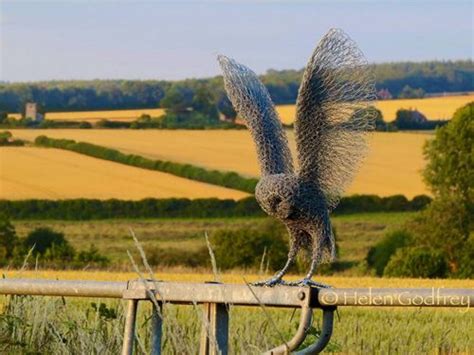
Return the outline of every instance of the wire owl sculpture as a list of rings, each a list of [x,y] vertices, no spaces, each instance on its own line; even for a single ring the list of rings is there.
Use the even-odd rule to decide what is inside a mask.
[[[311,280],[317,266],[323,262],[332,261],[335,257],[335,241],[328,213],[336,207],[341,196],[352,179],[367,150],[367,133],[373,129],[373,111],[368,107],[375,98],[375,86],[371,69],[357,45],[340,29],[331,29],[320,41],[310,58],[304,72],[297,99],[294,132],[297,148],[297,166],[295,170],[286,134],[267,90],[253,71],[231,59],[221,55],[217,58],[223,72],[224,84],[229,98],[239,116],[244,119],[255,143],[262,175],[256,187],[255,196],[262,209],[285,224],[290,236],[290,248],[286,264],[272,279],[255,284],[271,286],[279,284],[314,285],[324,286]],[[291,266],[300,250],[310,251],[311,263],[304,280],[290,283],[281,280]]]

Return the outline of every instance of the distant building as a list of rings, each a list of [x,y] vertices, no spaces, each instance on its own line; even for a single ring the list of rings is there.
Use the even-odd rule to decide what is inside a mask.
[[[37,103],[34,103],[30,102],[25,104],[25,118],[30,118],[34,121],[40,121],[44,120],[44,115],[38,112],[38,108]]]

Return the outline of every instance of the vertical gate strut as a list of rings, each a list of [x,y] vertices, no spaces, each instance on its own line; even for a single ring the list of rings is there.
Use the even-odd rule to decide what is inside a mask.
[[[299,325],[296,334],[289,341],[266,352],[265,355],[279,355],[288,354],[298,349],[305,339],[312,324],[313,307],[322,308],[323,316],[321,333],[315,343],[304,349],[293,353],[301,355],[319,354],[327,345],[332,335],[334,312],[336,307],[326,307],[309,302],[311,297],[311,292],[301,291],[297,295],[300,301],[301,313]],[[203,309],[202,326],[201,331],[199,355],[228,355],[229,321],[229,305],[223,302],[227,299],[215,297],[216,302],[201,302]],[[138,304],[140,300],[151,300],[150,295],[155,290],[149,289],[135,289],[131,287],[123,294],[123,298],[128,300],[125,322],[122,355],[133,355],[135,332]],[[152,303],[150,351],[151,355],[161,355],[162,331],[163,326],[162,309],[164,298],[160,298],[156,306],[156,298]]]
[[[137,315],[138,299],[130,299],[128,301],[125,322],[124,336],[123,340],[122,355],[133,355],[133,349],[135,333],[136,315]]]
[[[217,303],[205,303],[203,306],[203,319],[201,331],[200,348],[199,355],[218,355],[228,355],[228,347],[229,315],[228,308],[225,304]]]
[[[159,307],[158,309],[154,303],[152,303],[153,306],[151,320],[151,355],[161,355],[162,330],[163,317],[162,308],[162,302],[158,302]]]

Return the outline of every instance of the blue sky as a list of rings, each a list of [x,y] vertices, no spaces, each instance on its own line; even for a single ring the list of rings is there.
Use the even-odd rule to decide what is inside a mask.
[[[321,36],[331,27],[341,27],[359,44],[370,62],[380,62],[406,60],[465,59],[473,57],[473,1],[272,1],[268,0],[236,1],[222,0],[196,1],[84,1],[78,0],[46,1],[0,0],[0,60],[0,80],[15,81],[31,81],[57,79],[105,79],[109,78],[142,79],[180,79],[192,77],[205,77],[219,74],[215,57],[217,53],[228,54],[261,74],[268,69],[296,69],[302,67]]]

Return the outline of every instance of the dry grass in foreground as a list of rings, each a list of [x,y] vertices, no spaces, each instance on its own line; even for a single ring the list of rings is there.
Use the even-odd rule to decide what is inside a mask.
[[[0,163],[0,199],[8,199],[13,200],[37,198],[42,199],[88,198],[105,199],[115,198],[130,200],[136,200],[149,197],[162,198],[178,197],[187,198],[219,198],[240,199],[248,195],[239,191],[174,176],[170,174],[147,170],[98,159],[63,150],[26,147],[2,147]]]
[[[0,297],[0,352],[8,354],[27,353],[54,353],[69,354],[86,353],[115,354],[120,352],[124,319],[124,303],[119,300],[91,299],[75,299],[55,297]],[[474,346],[472,335],[473,323],[472,310],[460,309],[362,308],[340,307],[335,322],[333,335],[325,352],[346,353],[440,354],[469,353]],[[230,334],[229,345],[231,354],[257,354],[283,343],[295,334],[300,312],[289,309],[260,308],[230,307]],[[179,306],[165,304],[163,310],[163,353],[189,354],[198,352],[203,312],[200,306]],[[474,280],[426,280],[323,277],[321,281],[340,287],[474,287]],[[3,270],[4,277],[24,277],[58,279],[128,280],[138,278],[135,273],[31,271],[18,272]],[[141,354],[150,353],[150,305],[145,302],[140,305],[136,333],[137,338],[135,352]],[[170,269],[156,274],[156,278],[171,281],[194,281],[213,280],[214,276],[210,274],[193,274],[186,270],[174,270]],[[321,322],[321,312],[316,312],[305,346],[310,344],[320,332]],[[223,274],[224,282],[243,282],[242,276],[238,274]],[[257,275],[246,275],[249,282],[263,277]]]
[[[97,144],[116,149],[129,154],[136,154],[151,158],[191,164],[202,167],[224,171],[234,171],[246,176],[259,176],[259,171],[254,144],[248,131],[243,130],[104,130],[53,129],[49,130],[11,130],[15,137],[33,141],[38,135],[46,135],[52,138],[67,138]],[[420,176],[425,164],[422,153],[423,143],[433,135],[424,133],[384,133],[378,132],[371,135],[369,155],[353,183],[348,189],[347,194],[376,194],[382,196],[402,194],[410,198],[416,195],[429,193]],[[293,132],[289,132],[290,145],[294,154],[296,149]]]

